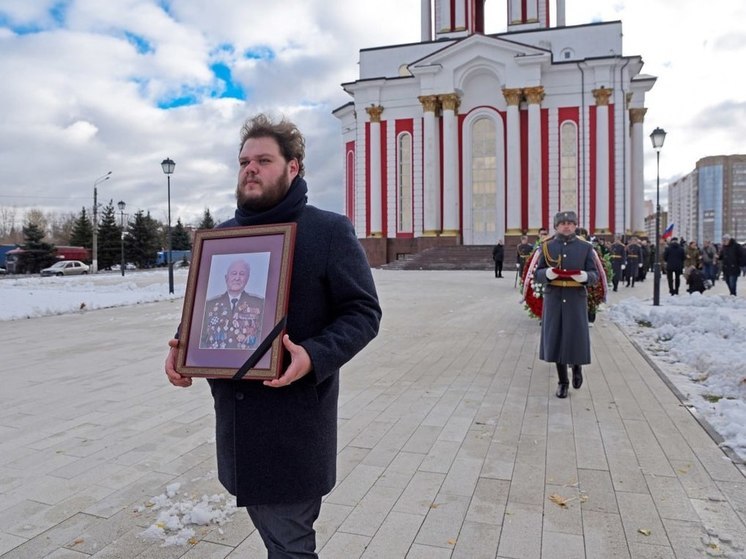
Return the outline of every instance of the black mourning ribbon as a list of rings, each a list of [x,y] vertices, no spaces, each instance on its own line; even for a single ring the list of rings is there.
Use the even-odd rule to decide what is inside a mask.
[[[247,374],[250,369],[254,367],[270,348],[274,340],[286,326],[287,316],[284,316],[274,327],[264,340],[260,344],[233,377],[233,380],[241,380]]]

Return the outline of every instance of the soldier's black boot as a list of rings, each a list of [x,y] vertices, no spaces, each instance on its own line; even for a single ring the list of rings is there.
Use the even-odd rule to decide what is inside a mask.
[[[583,380],[582,369],[581,365],[572,365],[572,384],[574,389],[578,389],[582,386]]]
[[[559,398],[567,398],[569,382],[568,377],[568,369],[566,364],[557,363],[556,366],[559,380],[556,395]]]

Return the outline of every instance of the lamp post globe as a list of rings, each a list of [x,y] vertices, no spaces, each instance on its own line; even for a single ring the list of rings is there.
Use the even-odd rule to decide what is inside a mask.
[[[650,134],[651,141],[656,152],[656,210],[655,233],[655,243],[654,279],[653,306],[660,306],[661,253],[660,241],[660,216],[661,212],[660,203],[660,152],[665,141],[666,133],[662,128],[656,127],[654,131]]]
[[[162,169],[167,178],[168,222],[168,230],[167,234],[168,252],[167,260],[169,281],[169,293],[174,294],[173,264],[172,259],[172,242],[171,219],[170,185],[170,175],[174,172],[175,166],[175,162],[169,157],[161,162]]]
[[[121,217],[120,221],[121,237],[120,243],[121,253],[121,258],[120,262],[121,274],[124,278],[125,272],[125,264],[124,241],[125,232],[124,229],[124,210],[127,204],[123,201],[119,201],[117,205],[120,211]]]

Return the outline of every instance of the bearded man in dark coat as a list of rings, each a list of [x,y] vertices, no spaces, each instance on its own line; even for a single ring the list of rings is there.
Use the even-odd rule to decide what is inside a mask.
[[[592,244],[576,236],[577,216],[572,210],[556,213],[554,220],[555,236],[541,244],[535,280],[544,285],[543,296],[543,309],[541,325],[540,360],[556,363],[558,378],[557,398],[566,398],[568,394],[568,365],[572,366],[572,388],[579,389],[583,382],[582,365],[591,363],[587,292],[586,286],[599,282],[599,273]]]
[[[282,339],[286,368],[278,379],[260,381],[224,379],[209,379],[216,416],[216,442],[219,481],[236,497],[237,506],[245,506],[271,557],[317,557],[314,524],[320,512],[322,496],[330,492],[336,482],[337,416],[340,368],[376,336],[382,314],[368,261],[348,218],[307,205],[307,185],[303,178],[304,138],[295,125],[285,120],[275,123],[262,114],[246,122],[241,133],[236,216],[218,227],[263,225],[293,222],[297,224],[289,296],[286,332]],[[174,338],[164,369],[173,386],[190,387],[193,378],[181,375],[175,369],[178,341]]]

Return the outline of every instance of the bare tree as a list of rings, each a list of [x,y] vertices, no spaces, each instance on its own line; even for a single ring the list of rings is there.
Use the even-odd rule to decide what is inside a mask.
[[[0,241],[7,243],[19,242],[22,236],[18,237],[16,218],[17,214],[17,208],[15,207],[0,206]]]
[[[56,245],[68,245],[77,216],[71,212],[60,214],[50,212],[47,215],[50,230],[49,233],[51,242]]]
[[[47,217],[42,210],[33,208],[26,211],[23,222],[24,226],[34,225],[42,232],[46,235],[49,230],[49,222]]]

